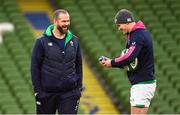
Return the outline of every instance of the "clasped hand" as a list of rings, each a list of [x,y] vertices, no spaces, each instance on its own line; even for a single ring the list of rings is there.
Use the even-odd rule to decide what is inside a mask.
[[[105,67],[112,67],[111,63],[111,59],[107,58],[105,59],[104,59],[101,61],[100,62],[101,65]]]

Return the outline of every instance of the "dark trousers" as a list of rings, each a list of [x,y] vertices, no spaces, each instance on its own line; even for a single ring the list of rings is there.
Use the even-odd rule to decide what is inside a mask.
[[[55,114],[57,110],[59,114],[77,114],[79,103],[80,95],[73,95],[69,97],[65,97],[65,98],[60,94],[54,93],[56,94],[46,94],[40,95],[38,96],[37,94],[36,101],[36,108],[37,114]]]

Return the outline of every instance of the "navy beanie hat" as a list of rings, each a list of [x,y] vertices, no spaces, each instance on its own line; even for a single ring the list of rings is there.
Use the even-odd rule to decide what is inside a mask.
[[[116,24],[123,24],[133,22],[135,22],[133,15],[133,13],[126,9],[121,9],[121,11],[120,9],[116,15],[115,14],[115,19],[114,20]]]

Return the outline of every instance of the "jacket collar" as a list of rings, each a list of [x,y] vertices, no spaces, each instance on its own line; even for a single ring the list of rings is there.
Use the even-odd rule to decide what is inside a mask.
[[[142,21],[138,21],[131,30],[129,34],[128,32],[127,37],[127,43],[129,43],[130,39],[130,33],[134,31],[138,29],[146,29],[146,28]]]
[[[131,30],[131,32],[132,32],[138,29],[146,29],[146,28],[142,21],[138,21]]]

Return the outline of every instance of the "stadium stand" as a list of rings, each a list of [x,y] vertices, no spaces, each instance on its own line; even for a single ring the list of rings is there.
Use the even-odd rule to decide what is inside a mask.
[[[72,16],[72,22],[73,28],[80,38],[80,41],[83,47],[85,54],[88,55],[93,66],[96,68],[97,72],[101,74],[100,79],[103,81],[106,88],[108,85],[107,91],[113,95],[115,104],[121,108],[120,104],[124,106],[123,108],[125,111],[129,111],[129,92],[128,92],[130,85],[125,75],[125,71],[117,69],[109,69],[103,68],[99,65],[97,60],[99,56],[104,55],[108,57],[115,57],[119,55],[124,46],[124,41],[122,35],[118,33],[113,23],[113,19],[116,12],[117,11],[122,8],[126,8],[133,11],[135,15],[136,19],[142,19],[147,26],[150,32],[152,32],[154,47],[156,68],[157,88],[156,94],[151,107],[149,113],[154,113],[158,114],[165,113],[179,113],[179,99],[178,95],[180,94],[179,76],[180,62],[179,56],[180,56],[179,52],[180,34],[179,36],[180,30],[179,31],[180,26],[179,21],[180,5],[178,0],[116,0],[79,0],[81,1],[73,0],[62,0],[60,1],[56,0],[56,2],[60,8],[64,8],[69,10]]]
[[[34,99],[32,91],[32,87],[30,78],[29,67],[30,54],[32,46],[32,44],[34,41],[33,36],[29,29],[29,27],[22,13],[17,5],[16,1],[8,0],[2,0],[1,2],[2,4],[0,8],[0,23],[3,22],[10,22],[14,24],[15,26],[15,31],[10,33],[8,32],[3,34],[3,42],[0,46],[0,86],[1,84],[0,93],[0,113],[3,114],[10,114],[14,113],[18,114],[23,113],[34,113]]]
[[[80,39],[81,45],[83,48],[83,52],[87,55],[89,60],[93,66],[100,75],[99,77],[102,81],[104,86],[109,94],[111,94],[113,101],[122,112],[127,113],[129,112],[129,92],[130,84],[127,79],[125,71],[117,69],[111,69],[103,68],[99,65],[98,58],[102,55],[113,57],[119,56],[124,46],[123,34],[119,34],[113,22],[114,15],[120,8],[126,8],[134,12],[136,19],[142,19],[151,33],[152,33],[153,38],[156,68],[157,90],[149,111],[152,114],[176,114],[180,113],[180,97],[179,99],[180,91],[180,71],[180,55],[179,51],[180,39],[180,1],[178,0],[56,0],[57,7],[68,9],[72,17],[72,30],[77,33]],[[30,78],[29,67],[30,54],[34,38],[33,34],[29,31],[29,26],[24,17],[15,0],[1,0],[0,15],[0,22],[12,22],[15,26],[15,31],[10,33],[3,34],[3,44],[0,44],[0,114],[25,113],[34,113],[34,100]]]

